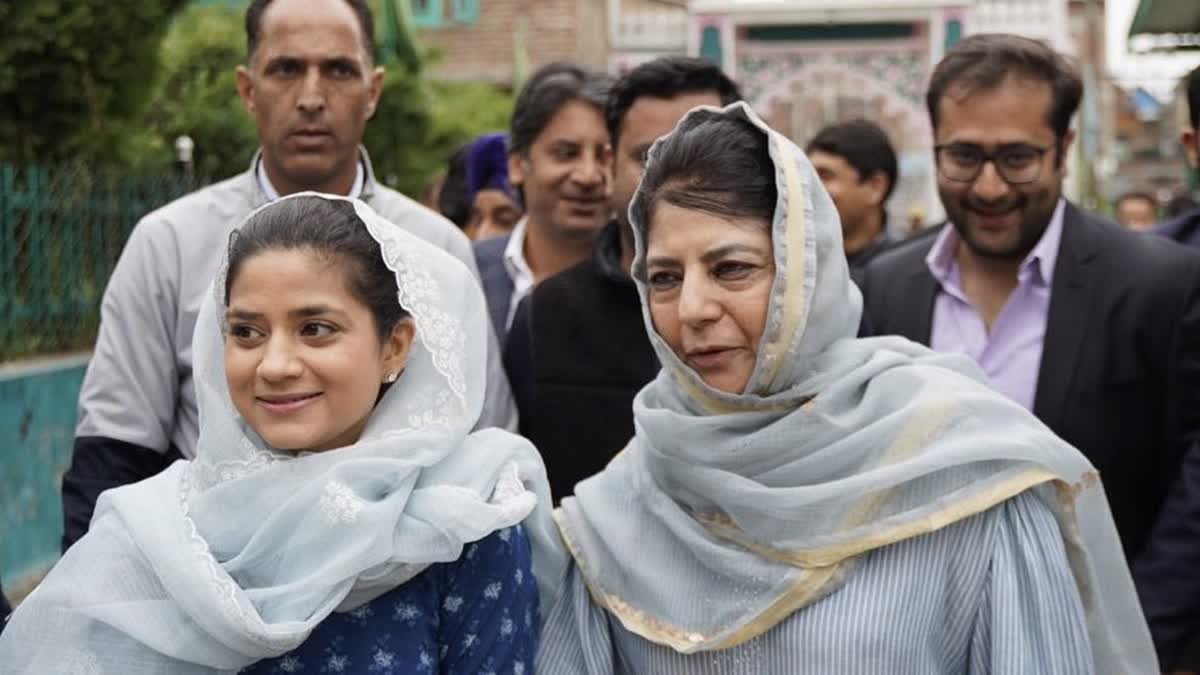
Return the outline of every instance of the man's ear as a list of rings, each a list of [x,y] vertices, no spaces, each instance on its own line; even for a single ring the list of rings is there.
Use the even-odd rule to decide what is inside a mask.
[[[385,78],[385,71],[383,67],[376,66],[370,75],[371,81],[369,91],[369,99],[367,109],[367,116],[369,120],[375,113],[381,96]]]
[[[1069,172],[1069,164],[1067,160],[1070,154],[1070,150],[1076,137],[1076,131],[1073,129],[1068,129],[1061,142],[1058,160],[1060,169],[1065,177]]]
[[[508,159],[508,175],[510,183],[515,187],[522,185],[526,176],[527,160],[518,153],[514,152],[509,154]]]
[[[254,86],[252,77],[246,65],[239,65],[236,69],[236,86],[238,94],[241,99],[246,110],[252,114],[255,114],[255,105],[253,99]]]
[[[863,183],[868,189],[871,202],[874,206],[882,206],[886,200],[891,184],[891,179],[882,171],[874,171]]]

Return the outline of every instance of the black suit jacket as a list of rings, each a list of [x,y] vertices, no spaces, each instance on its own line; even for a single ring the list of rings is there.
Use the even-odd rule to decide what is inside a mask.
[[[1134,233],[1068,204],[1065,210],[1062,240],[1055,268],[1033,412],[1056,433],[1083,452],[1100,471],[1127,557],[1131,563],[1146,551],[1168,491],[1178,482],[1181,460],[1200,432],[1200,254],[1159,237]],[[898,334],[928,345],[938,284],[924,263],[940,228],[881,254],[857,277],[864,294],[864,310],[875,334]],[[1136,578],[1145,604],[1146,593],[1169,592],[1170,579]],[[1171,550],[1183,546],[1200,551],[1200,540],[1161,543]]]

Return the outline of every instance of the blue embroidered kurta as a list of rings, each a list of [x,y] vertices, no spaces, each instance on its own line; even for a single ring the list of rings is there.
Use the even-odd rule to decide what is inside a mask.
[[[530,543],[521,525],[496,532],[466,548],[458,561],[433,565],[407,583],[350,612],[331,614],[298,649],[277,658],[261,661],[240,672],[253,675],[325,673],[367,675],[456,674],[532,675],[538,635],[538,592],[532,572]]]

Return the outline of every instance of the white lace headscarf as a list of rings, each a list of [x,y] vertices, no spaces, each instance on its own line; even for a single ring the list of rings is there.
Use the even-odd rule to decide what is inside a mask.
[[[154,478],[102,494],[87,536],[70,549],[38,589],[21,604],[0,640],[0,668],[4,673],[106,675],[227,672],[294,649],[333,611],[348,611],[404,583],[433,563],[457,560],[466,544],[523,522],[533,541],[537,578],[553,578],[562,565],[547,507],[549,494],[540,457],[528,441],[495,428],[469,434],[479,415],[485,389],[487,313],[479,283],[459,259],[387,222],[361,201],[351,202],[396,277],[400,304],[415,321],[416,335],[404,373],[379,401],[359,441],[347,448],[295,456],[270,449],[239,415],[229,396],[223,363],[224,271],[201,308],[193,342],[201,428],[195,461],[179,461]],[[302,192],[262,208],[275,208],[291,199],[339,197]]]
[[[637,217],[646,194],[639,188],[631,214],[636,246],[634,268],[648,333],[664,369],[634,400],[636,437],[603,473],[580,483],[556,514],[564,538],[595,601],[635,634],[684,653],[723,649],[754,639],[794,612],[836,591],[865,552],[929,532],[986,510],[1026,490],[1035,490],[1056,513],[1088,619],[1097,673],[1156,673],[1154,653],[1100,481],[1090,463],[1022,408],[993,391],[973,362],[961,355],[941,355],[900,337],[856,340],[862,297],[848,276],[837,213],[808,159],[795,145],[762,122],[743,102],[721,109],[703,108],[689,112],[672,134],[684,133],[716,115],[744,120],[766,136],[779,194],[771,230],[776,271],[756,367],[743,394],[715,391],[675,355],[656,330],[648,309],[644,271],[648,224]],[[650,150],[650,173],[661,140]]]

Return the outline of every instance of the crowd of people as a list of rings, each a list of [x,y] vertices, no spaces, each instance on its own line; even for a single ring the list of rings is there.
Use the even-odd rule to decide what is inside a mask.
[[[1042,43],[1008,34],[964,38],[935,65],[926,95],[945,224],[902,238],[884,210],[900,171],[887,133],[868,119],[823,128],[802,149],[758,118],[720,67],[699,58],[659,57],[614,78],[568,63],[543,66],[521,88],[508,132],[483,135],[461,148],[422,205],[377,183],[361,138],[382,91],[370,7],[360,0],[253,0],[246,14],[247,59],[236,85],[262,141],[246,172],[149,213],[136,225],[104,294],[99,337],[83,385],[71,466],[63,478],[64,557],[0,628],[0,671],[19,673],[758,673],[1200,673],[1200,251],[1200,209],[1137,233],[1074,205],[1062,192],[1083,83],[1072,62]],[[1200,154],[1200,67],[1188,77],[1191,126],[1180,139],[1194,161]]]

